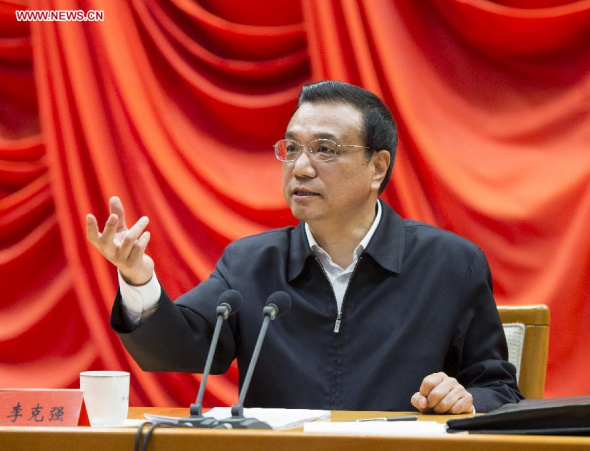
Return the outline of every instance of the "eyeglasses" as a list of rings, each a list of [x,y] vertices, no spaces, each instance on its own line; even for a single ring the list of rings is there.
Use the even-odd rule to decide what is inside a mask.
[[[281,139],[274,146],[276,159],[285,162],[294,162],[305,148],[308,154],[314,161],[323,162],[334,160],[340,153],[338,149],[344,147],[349,147],[366,149],[370,149],[369,147],[354,145],[342,145],[328,139],[317,139],[310,142],[306,145],[301,144],[292,139]]]

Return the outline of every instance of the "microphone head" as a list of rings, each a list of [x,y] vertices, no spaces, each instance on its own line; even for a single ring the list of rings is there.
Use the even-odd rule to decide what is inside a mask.
[[[229,315],[232,315],[236,313],[240,310],[242,303],[242,297],[240,293],[236,290],[228,290],[223,292],[219,298],[218,305],[226,304],[230,308]]]
[[[283,291],[278,291],[271,294],[268,299],[266,305],[269,306],[273,303],[276,308],[275,316],[278,316],[288,312],[290,310],[292,302],[290,295]]]

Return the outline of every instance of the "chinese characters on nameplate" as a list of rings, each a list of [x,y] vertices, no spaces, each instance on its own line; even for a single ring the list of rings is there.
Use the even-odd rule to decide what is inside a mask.
[[[0,389],[0,426],[19,426],[68,427],[77,426],[82,404],[82,390],[76,389]]]

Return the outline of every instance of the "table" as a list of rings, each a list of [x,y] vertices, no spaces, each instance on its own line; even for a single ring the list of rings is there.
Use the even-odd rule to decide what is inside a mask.
[[[285,431],[262,431],[160,428],[153,433],[148,450],[167,451],[197,450],[210,451],[228,451],[232,450],[249,451],[293,451],[298,450],[311,451],[348,450],[389,451],[397,449],[407,451],[439,450],[444,451],[468,451],[476,450],[521,451],[590,450],[590,437],[580,437],[452,434],[444,437],[400,437],[344,436],[303,433],[301,429],[293,429]],[[99,451],[133,450],[136,428],[96,428],[86,427],[64,428],[0,427],[0,451],[25,450],[72,451],[76,450]],[[128,418],[143,418],[143,413],[153,413],[174,416],[188,416],[188,409],[174,408],[131,407]],[[332,415],[332,421],[348,421],[360,418],[391,416],[392,412],[356,412],[334,411]],[[443,422],[459,416],[419,415],[419,420],[426,420]],[[400,415],[410,413],[400,411]]]

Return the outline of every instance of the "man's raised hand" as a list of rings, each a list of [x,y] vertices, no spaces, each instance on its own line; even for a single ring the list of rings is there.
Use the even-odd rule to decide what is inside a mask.
[[[86,230],[88,239],[99,251],[104,257],[118,268],[124,280],[130,284],[138,286],[146,284],[152,277],[154,270],[154,261],[144,252],[150,240],[150,232],[144,231],[149,221],[146,216],[141,217],[132,227],[128,229],[125,220],[125,215],[123,205],[118,197],[110,197],[109,202],[110,215],[101,234],[96,219],[91,213],[86,216]]]

